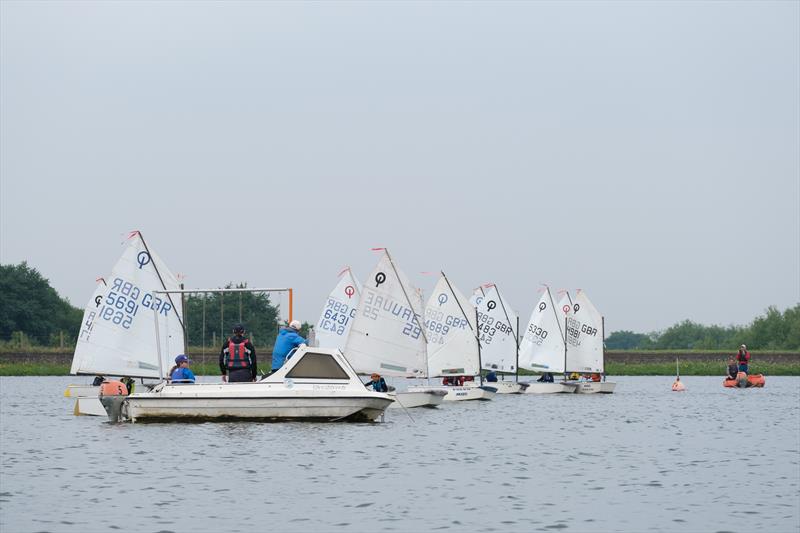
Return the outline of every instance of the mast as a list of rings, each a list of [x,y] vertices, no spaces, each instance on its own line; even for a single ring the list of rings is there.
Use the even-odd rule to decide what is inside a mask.
[[[568,318],[569,317],[565,316],[565,333],[564,354],[564,371],[565,377],[566,377],[568,373],[567,364],[567,347],[568,343],[566,340],[566,336],[568,335],[567,330],[567,324]]]
[[[517,331],[516,335],[517,341],[517,346],[515,366],[515,381],[518,382],[519,380],[519,315],[517,315],[516,325],[517,327]]]
[[[477,346],[478,346],[478,350],[479,372],[479,382],[482,387],[483,384],[482,372],[481,349],[481,344],[479,340],[478,341]],[[478,317],[478,310],[476,306],[475,311],[476,323],[477,325]]]

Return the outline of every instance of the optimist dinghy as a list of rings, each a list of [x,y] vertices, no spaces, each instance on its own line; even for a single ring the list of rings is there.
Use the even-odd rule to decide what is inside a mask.
[[[443,377],[449,379],[458,376],[480,376],[480,346],[476,335],[477,327],[477,318],[469,302],[451,283],[443,272],[425,307],[425,330],[427,339],[428,367],[430,377]],[[492,384],[486,385],[472,382],[468,385],[449,385],[433,386],[434,389],[445,392],[444,401],[491,400],[498,390]],[[431,389],[430,386],[416,386],[408,389],[415,390]]]
[[[75,350],[70,373],[77,375],[126,376],[130,378],[161,379],[156,351],[155,322],[161,330],[158,348],[162,354],[161,368],[169,368],[175,355],[184,352],[181,298],[172,298],[169,294],[153,297],[152,290],[178,290],[179,282],[166,265],[146,243],[140,232],[136,231],[131,233],[124,251],[107,279],[98,284],[85,310]],[[75,415],[104,415],[105,411],[98,399],[100,386],[82,385],[70,385],[65,392],[65,396],[76,398]]]
[[[479,287],[480,295],[476,299],[478,331],[481,352],[480,356],[482,369],[499,374],[503,379],[506,374],[514,374],[515,381],[493,381],[488,384],[497,389],[497,394],[511,394],[523,392],[527,384],[518,382],[518,366],[519,348],[518,341],[519,317],[502,296],[497,285],[492,283]]]
[[[364,282],[358,307],[352,318],[352,326],[346,339],[343,352],[354,369],[361,374],[377,373],[383,376],[407,378],[427,378],[427,362],[426,337],[421,324],[422,296],[394,262],[387,249],[378,249],[382,254],[375,268]],[[443,394],[428,387],[415,388],[391,393],[397,402],[396,407],[434,407],[442,403]]]
[[[541,297],[533,311],[520,345],[519,367],[537,372],[555,374],[564,374],[566,366],[564,328],[559,316],[560,311],[555,307],[549,287],[544,286]],[[536,381],[530,383],[524,392],[530,394],[575,393],[576,384],[563,381],[559,382],[550,382]],[[568,309],[570,304],[565,303]]]
[[[604,319],[587,297],[585,291],[578,289],[575,300],[567,314],[565,322],[566,326],[566,372],[574,372],[600,374],[604,374]],[[597,381],[579,381],[576,388],[576,393],[612,393],[617,383]]]
[[[375,421],[394,400],[387,394],[367,390],[344,356],[336,349],[301,347],[279,370],[257,382],[241,383],[224,383],[174,384],[163,382],[150,391],[123,396],[101,396],[101,400],[111,420],[138,422],[150,421],[247,420],[281,421],[286,420]]]

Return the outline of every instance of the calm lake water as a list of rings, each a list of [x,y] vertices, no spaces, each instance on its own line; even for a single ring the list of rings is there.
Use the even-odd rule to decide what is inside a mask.
[[[498,395],[493,401],[448,404],[433,410],[410,410],[413,421],[401,410],[388,410],[384,424],[314,423],[233,423],[112,425],[97,417],[73,417],[71,400],[62,396],[65,385],[89,380],[75,377],[0,377],[0,532],[184,531],[409,531],[663,531],[800,532],[800,377],[768,377],[765,389],[724,390],[720,378],[686,377],[687,393],[671,393],[669,377],[621,377],[614,395]]]

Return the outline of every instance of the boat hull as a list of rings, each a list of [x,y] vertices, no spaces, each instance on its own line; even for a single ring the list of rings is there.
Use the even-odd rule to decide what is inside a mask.
[[[409,408],[424,407],[433,408],[439,405],[444,401],[445,391],[437,390],[422,390],[418,391],[406,391],[389,394],[396,399],[389,407],[390,409],[403,408]]]
[[[484,382],[489,386],[497,389],[496,394],[518,394],[523,392],[525,388],[527,388],[525,383],[516,382],[510,381],[506,381],[488,382]]]
[[[316,397],[277,395],[249,396],[181,397],[155,393],[133,394],[126,398],[122,413],[133,422],[167,420],[229,420],[233,419],[250,420],[328,420],[347,419],[357,421],[376,421],[393,400],[389,397],[340,396],[320,395]]]
[[[445,402],[458,401],[483,400],[484,401],[491,400],[496,394],[496,389],[492,386],[442,386],[432,387],[421,387],[419,388],[409,387],[409,391],[416,390],[423,390],[430,389],[444,391],[447,392],[443,399]]]
[[[530,382],[524,392],[526,394],[543,394],[566,393],[574,393],[578,385],[574,383],[558,382]]]
[[[577,382],[575,392],[579,394],[593,394],[602,392],[602,382],[596,382],[589,381],[585,382]]]
[[[604,381],[600,383],[601,387],[600,388],[600,393],[609,394],[614,392],[616,386],[616,382],[615,382]]]

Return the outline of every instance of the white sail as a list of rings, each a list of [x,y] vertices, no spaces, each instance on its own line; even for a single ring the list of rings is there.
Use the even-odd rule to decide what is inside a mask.
[[[561,326],[560,330],[562,335],[563,340],[565,337],[566,319],[572,312],[572,300],[569,294],[566,290],[563,290],[558,293],[560,296],[556,309],[559,322]]]
[[[515,372],[517,355],[517,315],[498,291],[497,287],[493,285],[487,289],[477,308],[478,312],[479,338],[481,345],[481,362],[483,368],[503,372]]]
[[[83,374],[96,374],[153,378],[159,378],[159,366],[157,337],[160,342],[162,358],[162,370],[165,375],[171,367],[175,356],[184,350],[182,319],[181,297],[151,294],[155,290],[174,290],[179,288],[179,282],[156,254],[147,250],[141,237],[137,232],[129,241],[121,257],[112,270],[91,328],[91,335],[77,339],[72,372]],[[156,315],[159,329],[156,335]]]
[[[360,302],[344,350],[345,356],[357,372],[366,374],[374,372],[389,376],[412,377],[426,377],[426,342],[421,325],[422,297],[400,270],[394,268],[387,252],[385,252],[363,285]]]
[[[478,345],[475,332],[476,320],[474,309],[466,298],[442,274],[427,303],[425,310],[425,325],[428,342],[428,364],[431,377],[454,375],[478,375],[479,371]]]
[[[600,373],[604,372],[602,317],[583,291],[579,289],[573,302],[570,313],[567,317],[567,357],[567,371],[589,372]]]
[[[107,285],[105,279],[99,277],[95,290],[85,308],[78,337],[78,342],[90,342],[93,328],[97,316],[102,303]],[[80,353],[76,350],[72,363],[70,373],[74,375],[78,373],[79,369],[89,364],[81,358],[87,355],[86,350]]]
[[[345,345],[351,326],[356,314],[361,292],[361,286],[355,278],[348,266],[341,274],[339,281],[336,286],[329,295],[323,308],[315,331],[318,346],[342,349]]]
[[[547,286],[532,313],[520,344],[519,367],[539,372],[563,373],[565,369],[565,347],[563,335],[564,325],[563,321],[564,313],[555,307],[550,289]]]

